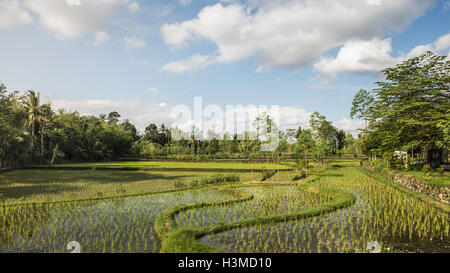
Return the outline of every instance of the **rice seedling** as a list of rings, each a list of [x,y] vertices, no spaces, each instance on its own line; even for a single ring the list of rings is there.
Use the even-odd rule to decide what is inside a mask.
[[[188,191],[96,201],[91,201],[64,203],[52,203],[40,205],[33,204],[20,206],[0,206],[0,252],[66,252],[65,247],[68,242],[76,241],[81,244],[83,252],[138,252],[159,251],[159,242],[154,230],[155,217],[162,211],[171,207],[190,202],[227,200],[233,197],[210,189],[197,189]]]
[[[367,252],[366,245],[373,240],[381,244],[383,252],[449,252],[450,242],[449,231],[450,225],[447,213],[439,210],[432,206],[365,175],[355,168],[333,168],[326,171],[314,184],[318,186],[345,190],[353,193],[357,198],[357,202],[352,206],[325,215],[277,224],[259,225],[236,229],[213,235],[204,236],[200,241],[226,252],[345,252]],[[252,235],[242,237],[242,232]],[[261,250],[261,244],[267,245]]]

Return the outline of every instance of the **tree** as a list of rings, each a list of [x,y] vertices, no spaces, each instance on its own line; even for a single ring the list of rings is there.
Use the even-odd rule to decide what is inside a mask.
[[[145,135],[146,139],[147,139],[155,143],[159,143],[159,134],[158,127],[154,124],[149,124],[145,129]]]
[[[42,114],[42,107],[43,107],[40,103],[40,92],[36,93],[35,91],[29,90],[23,100],[23,102],[27,111],[28,115],[28,123],[31,127],[31,147],[34,148],[34,140],[36,132],[36,123],[41,120]]]
[[[329,155],[336,147],[336,137],[335,139],[337,129],[333,126],[331,122],[326,120],[326,117],[317,112],[316,112],[311,115],[310,124],[314,134],[316,142],[316,147],[315,152],[316,156],[321,158],[323,163],[325,163],[325,157]]]
[[[345,144],[346,134],[343,129],[336,131],[335,132],[336,143],[338,151],[340,151],[344,148]]]
[[[119,119],[121,116],[118,112],[114,111],[108,114],[107,120],[110,125],[113,124],[117,124],[119,121]]]
[[[350,114],[351,118],[360,118],[364,119],[365,129],[367,125],[367,121],[370,117],[373,106],[374,100],[373,94],[365,89],[360,89],[359,91],[354,97]]]
[[[17,165],[23,165],[28,161],[30,145],[28,145],[29,140],[30,140],[28,131],[24,128],[27,118],[27,114],[21,103],[21,99],[19,96],[18,92],[8,93],[5,85],[0,83],[0,168]]]
[[[304,158],[304,165],[306,169],[306,176],[308,176],[308,156],[312,151],[315,146],[315,143],[311,130],[303,130],[297,139],[294,150],[299,160],[302,155]]]
[[[434,145],[445,146],[445,124],[448,119],[447,113],[450,108],[450,61],[446,60],[446,56],[437,56],[430,51],[420,56],[412,58],[399,64],[392,68],[388,68],[382,71],[386,75],[386,80],[376,83],[378,87],[372,91],[375,98],[366,118],[370,121],[367,133],[371,136],[362,137],[364,150],[372,154],[392,155],[393,151],[400,150],[408,151],[412,148],[416,149]],[[408,152],[404,163],[408,162]]]

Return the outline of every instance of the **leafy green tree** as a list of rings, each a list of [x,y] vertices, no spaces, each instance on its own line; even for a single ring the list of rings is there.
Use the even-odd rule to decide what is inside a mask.
[[[337,129],[333,126],[331,122],[326,120],[326,117],[317,112],[316,112],[311,115],[310,124],[314,134],[316,142],[316,146],[315,153],[316,157],[322,158],[322,163],[325,163],[325,158],[333,152],[336,148],[336,133]]]
[[[308,176],[308,156],[312,153],[315,146],[315,143],[311,130],[303,130],[297,139],[295,146],[294,151],[297,156],[299,160],[303,155],[304,161],[304,166],[306,169],[306,176]]]
[[[364,130],[366,128],[368,119],[371,117],[372,109],[373,111],[374,98],[371,92],[370,92],[365,89],[360,89],[359,91],[354,97],[350,114],[351,118],[356,118],[365,120],[364,121],[365,126]]]
[[[367,132],[370,136],[362,137],[364,150],[369,154],[390,155],[397,150],[408,151],[413,148],[423,148],[434,145],[446,146],[445,133],[445,125],[448,118],[448,109],[450,109],[450,61],[446,60],[446,56],[438,56],[430,51],[420,56],[412,58],[399,64],[394,67],[383,70],[387,80],[377,83],[377,88],[373,90],[374,100],[366,117],[370,121]],[[407,163],[409,152],[404,162]]]
[[[344,130],[336,130],[335,133],[336,143],[338,152],[339,151],[341,151],[345,146],[346,132],[345,134]]]

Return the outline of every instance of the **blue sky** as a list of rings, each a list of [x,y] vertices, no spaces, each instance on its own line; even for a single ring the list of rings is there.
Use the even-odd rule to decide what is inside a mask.
[[[170,123],[174,121],[170,114],[173,106],[180,104],[192,105],[194,97],[203,97],[203,104],[234,105],[280,105],[282,127],[287,128],[306,125],[308,115],[317,110],[342,129],[354,132],[362,122],[349,120],[349,111],[354,94],[361,88],[372,88],[375,81],[382,79],[377,71],[428,50],[447,56],[450,48],[450,2],[421,0],[345,0],[341,1],[321,0],[255,0],[243,1],[183,0],[161,1],[101,0],[69,0],[0,0],[0,80],[11,90],[36,90],[52,101],[55,108],[62,107],[88,114],[97,114],[116,110],[142,128],[149,122]]]

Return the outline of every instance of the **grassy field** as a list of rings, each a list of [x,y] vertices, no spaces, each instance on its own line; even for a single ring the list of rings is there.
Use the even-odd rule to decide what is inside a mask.
[[[443,205],[445,212],[423,201],[422,194],[412,192],[384,179],[366,175],[356,161],[351,163],[332,163],[326,168],[311,165],[309,178],[292,182],[295,172],[280,172],[261,183],[262,173],[241,172],[141,171],[93,170],[21,170],[0,174],[0,252],[66,252],[65,243],[76,240],[82,244],[82,252],[312,252],[367,252],[366,245],[371,241],[380,242],[383,252],[450,252],[450,239],[449,206]],[[240,182],[228,182],[216,179],[218,174],[222,177],[236,177]],[[251,164],[239,163],[220,163],[232,168]],[[167,166],[180,166],[178,161],[171,164],[161,162]],[[206,163],[183,163],[185,167]]]
[[[194,162],[185,162],[163,161],[130,161],[128,162],[112,162],[90,163],[61,164],[54,165],[54,167],[86,167],[93,168],[91,167],[104,168],[131,168],[154,169],[229,169],[256,170],[260,170],[264,168],[271,169],[287,169],[292,168],[285,165],[269,163],[270,164],[262,163],[226,163],[216,162],[212,163]]]

